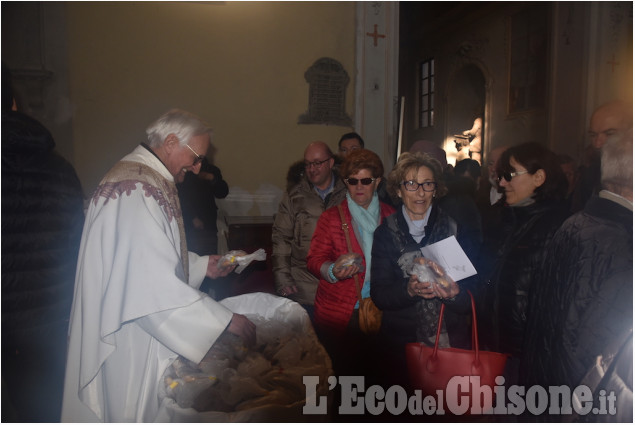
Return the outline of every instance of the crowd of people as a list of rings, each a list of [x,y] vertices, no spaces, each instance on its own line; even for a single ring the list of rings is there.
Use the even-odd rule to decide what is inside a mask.
[[[342,135],[336,156],[325,141],[309,143],[302,160],[291,165],[272,231],[275,292],[302,305],[333,362],[335,375],[367,376],[369,384],[409,386],[404,347],[410,341],[433,345],[439,335],[439,347],[471,348],[471,293],[475,296],[483,349],[510,354],[504,374],[506,385],[580,385],[594,369],[607,387],[621,388],[618,397],[632,395],[632,318],[632,106],[619,102],[602,105],[592,117],[589,159],[574,177],[567,179],[567,162],[539,142],[502,145],[490,151],[485,168],[471,158],[450,167],[434,145],[422,140],[400,156],[390,172],[356,132]],[[178,355],[198,364],[224,332],[237,335],[249,344],[255,341],[255,325],[243,315],[234,313],[208,295],[203,283],[228,275],[235,267],[221,265],[217,250],[215,198],[224,198],[229,191],[219,169],[208,160],[212,131],[201,118],[182,110],[169,110],[146,128],[147,140],[123,158],[103,177],[83,213],[81,184],[71,166],[54,153],[51,135],[36,121],[16,111],[12,101],[3,102],[2,218],[16,224],[8,234],[3,223],[3,255],[10,255],[12,268],[3,258],[2,322],[3,420],[29,421],[120,422],[163,420],[158,384],[165,370]],[[447,285],[439,285],[413,272],[413,264],[425,257],[423,248],[453,237],[478,273],[456,281],[446,275]],[[361,305],[370,299],[382,315],[378,332],[367,332],[360,322]],[[29,228],[31,238],[15,238],[35,210],[66,217]],[[43,409],[30,409],[34,397],[52,402]],[[42,357],[57,365],[43,372]],[[442,324],[437,323],[442,304],[446,310]],[[38,388],[48,395],[40,397],[29,389]],[[597,358],[603,359],[601,371],[595,369]],[[7,378],[21,386],[7,388]],[[25,373],[14,381],[9,373]]]
[[[568,385],[573,390],[602,357],[603,371],[623,400],[632,400],[632,362],[628,363],[632,342],[632,105],[616,101],[599,106],[591,118],[588,161],[575,168],[570,157],[558,154],[537,142],[501,145],[491,150],[482,174],[479,162],[467,158],[450,167],[441,149],[427,141],[417,141],[409,152],[402,154],[386,179],[377,170],[384,168],[358,135],[343,135],[337,159],[326,148],[318,158],[305,157],[306,180],[290,185],[289,194],[303,187],[318,208],[309,216],[300,202],[290,208],[286,193],[274,226],[274,258],[299,268],[295,274],[312,274],[315,297],[300,299],[311,315],[317,333],[333,359],[336,375],[363,375],[372,383],[409,385],[404,348],[406,343],[419,342],[434,346],[441,304],[447,306],[439,339],[441,347],[467,348],[471,347],[469,290],[475,297],[482,349],[509,354],[503,377],[506,385]],[[413,260],[423,256],[422,248],[453,235],[477,270],[477,274],[444,287],[419,280],[412,270]],[[366,334],[359,329],[359,297],[370,298],[383,314],[379,334]],[[335,195],[335,184],[317,186],[308,173],[324,163],[323,173],[347,184],[344,201],[325,203],[324,188]],[[275,279],[279,295],[299,299],[286,280]],[[632,410],[623,409],[609,418],[632,419]],[[390,201],[380,202],[379,188],[382,183]],[[345,233],[350,230],[353,249],[346,247]],[[621,367],[609,367],[613,358],[621,359]],[[360,260],[349,266],[352,251]],[[293,262],[291,253],[303,253]],[[342,220],[337,209],[346,210]],[[293,226],[302,222],[302,232]],[[355,292],[361,281],[361,295]]]

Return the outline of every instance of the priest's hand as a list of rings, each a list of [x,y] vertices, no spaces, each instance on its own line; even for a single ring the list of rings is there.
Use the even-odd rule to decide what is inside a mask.
[[[256,341],[256,328],[255,324],[251,322],[248,318],[243,315],[234,313],[227,329],[227,331],[242,338],[246,345],[249,346],[255,345]]]
[[[227,267],[219,268],[218,263],[221,257],[220,255],[210,255],[207,268],[206,276],[213,279],[226,276],[232,272],[235,268],[235,265]]]

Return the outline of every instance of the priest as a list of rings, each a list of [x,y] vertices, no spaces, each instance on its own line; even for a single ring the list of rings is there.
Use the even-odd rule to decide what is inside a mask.
[[[199,256],[187,250],[182,216],[175,183],[182,181],[187,170],[198,174],[201,162],[210,144],[211,129],[197,117],[183,110],[170,110],[146,128],[148,139],[120,161],[107,173],[92,196],[85,220],[77,268],[62,412],[62,422],[142,422],[167,421],[159,390],[163,373],[178,355],[199,363],[223,332],[231,332],[251,343],[255,341],[255,326],[244,316],[235,314],[197,289],[205,277],[215,278],[226,275],[233,270],[216,267],[220,256]]]

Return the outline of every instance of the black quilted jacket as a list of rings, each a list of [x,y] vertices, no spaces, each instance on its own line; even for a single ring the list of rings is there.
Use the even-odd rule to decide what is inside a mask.
[[[567,220],[555,236],[546,256],[538,284],[530,305],[525,352],[521,364],[521,380],[528,384],[577,386],[584,375],[595,364],[595,358],[633,326],[633,213],[628,209],[607,199],[592,197],[584,209]]]
[[[408,274],[408,266],[416,256],[422,256],[420,248],[454,235],[468,256],[472,258],[474,245],[457,233],[457,223],[437,206],[433,204],[425,235],[419,244],[411,236],[401,209],[386,219],[375,231],[372,254],[371,273],[371,296],[377,307],[383,311],[382,325],[379,337],[387,343],[403,351],[403,345],[410,342],[422,341],[422,337],[431,337],[433,341],[437,331],[438,317],[441,301],[436,298],[428,301],[418,297],[410,297],[407,292]],[[475,292],[477,277],[470,277],[459,282],[459,286],[463,289],[455,299],[443,301],[447,307],[444,321],[450,337],[450,345],[468,349],[471,342],[471,335],[469,321],[470,305],[469,296],[464,289]],[[396,225],[398,231],[391,230]]]
[[[83,224],[83,197],[80,182],[72,166],[54,151],[55,144],[49,132],[39,123],[26,115],[16,112],[3,112],[1,147],[2,158],[1,177],[2,190],[1,195],[2,232],[1,240],[2,328],[2,348],[19,347],[46,339],[42,337],[67,325],[72,300],[77,257]]]
[[[527,317],[526,316],[529,295],[543,256],[545,247],[567,216],[567,211],[564,205],[545,201],[522,207],[505,207],[502,214],[502,220],[494,262],[486,287],[483,292],[483,297],[479,302],[479,332],[486,347],[492,350],[520,356],[522,350]]]

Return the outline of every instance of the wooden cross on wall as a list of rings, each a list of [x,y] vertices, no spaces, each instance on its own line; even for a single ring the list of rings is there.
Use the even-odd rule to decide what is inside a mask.
[[[379,34],[377,31],[377,24],[374,24],[374,32],[372,33],[367,32],[366,35],[374,38],[374,47],[378,46],[377,45],[377,39],[380,38],[384,38],[387,36],[383,34]]]

